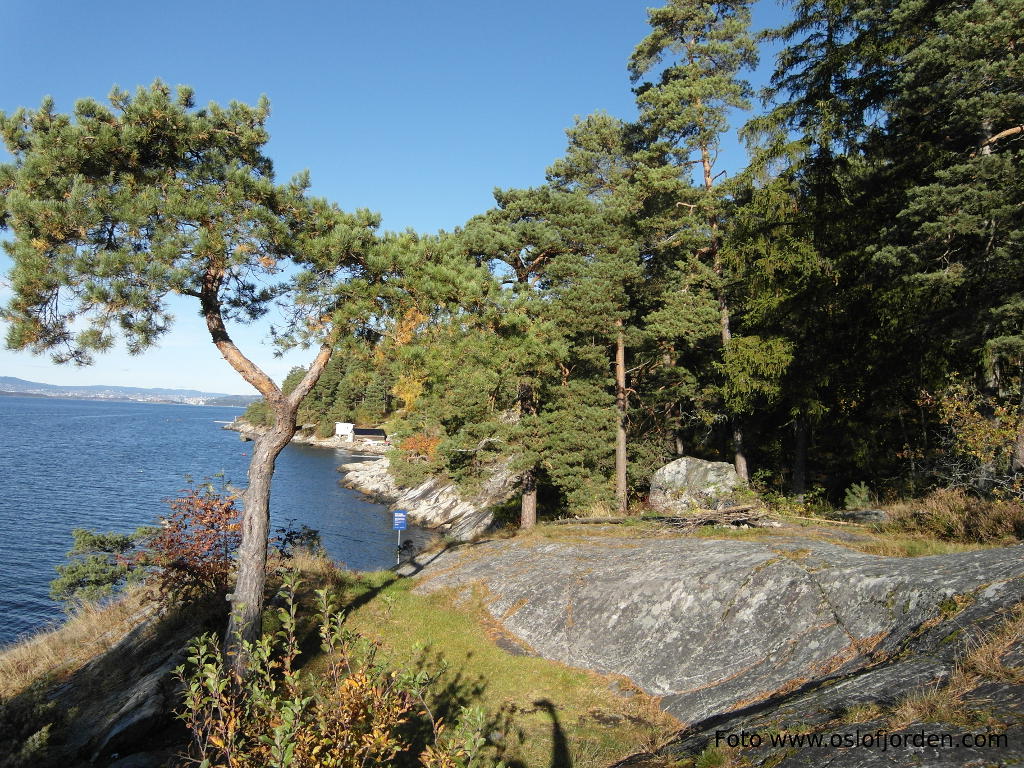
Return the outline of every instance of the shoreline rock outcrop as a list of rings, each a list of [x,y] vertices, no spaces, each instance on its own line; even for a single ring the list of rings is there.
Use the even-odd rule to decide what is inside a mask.
[[[348,440],[340,437],[318,438],[314,426],[306,425],[298,430],[291,442],[347,451],[354,454],[380,458],[350,462],[339,466],[339,471],[344,473],[340,482],[346,487],[360,492],[378,502],[390,505],[390,509],[402,509],[408,512],[409,522],[420,527],[435,530],[457,541],[468,541],[485,532],[493,524],[495,507],[507,500],[514,493],[518,477],[504,464],[495,464],[475,493],[466,495],[453,482],[433,477],[412,488],[399,486],[390,472],[390,461],[384,455],[391,446],[360,440]],[[263,429],[238,418],[222,428],[238,432],[242,441],[252,441]]]
[[[302,425],[290,442],[348,451],[361,454],[383,455],[389,448],[389,446],[374,442],[359,440],[348,440],[335,436],[325,438],[317,437],[314,425]],[[222,429],[238,432],[241,440],[246,442],[254,440],[263,428],[242,420],[240,416],[232,422],[224,425]]]
[[[485,532],[493,524],[495,507],[510,498],[515,490],[517,478],[505,464],[494,465],[475,494],[466,495],[450,480],[431,478],[412,488],[399,487],[390,471],[390,460],[386,458],[345,464],[338,469],[345,473],[342,484],[384,503],[389,503],[391,508],[405,510],[411,523],[440,532],[457,541],[468,541]]]

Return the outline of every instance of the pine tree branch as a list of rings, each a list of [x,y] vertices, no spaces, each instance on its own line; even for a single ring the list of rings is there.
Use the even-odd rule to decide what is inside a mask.
[[[340,331],[336,325],[325,340],[308,370],[294,390],[287,397],[290,406],[297,407],[313,388],[329,362],[334,350]]]
[[[246,356],[241,351],[234,343],[227,331],[222,312],[222,305],[219,293],[224,278],[223,271],[215,267],[210,267],[205,274],[199,297],[203,316],[205,320],[213,342],[226,361],[272,405],[280,402],[282,395],[281,391],[269,376]]]
[[[1001,140],[1013,136],[1024,133],[1024,124],[1006,129],[988,138],[979,145],[979,151],[991,146]],[[971,156],[973,159],[979,152],[974,152]]]

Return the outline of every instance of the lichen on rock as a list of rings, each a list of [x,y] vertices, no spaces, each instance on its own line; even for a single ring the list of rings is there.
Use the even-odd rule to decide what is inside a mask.
[[[694,457],[682,457],[658,469],[651,477],[649,503],[654,509],[664,512],[683,512],[696,506],[715,507],[718,502],[743,484],[731,463],[705,461]]]

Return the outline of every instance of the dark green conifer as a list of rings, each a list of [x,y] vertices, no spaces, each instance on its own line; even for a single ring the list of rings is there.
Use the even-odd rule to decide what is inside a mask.
[[[720,357],[716,365],[726,378],[745,377],[752,367],[751,357],[759,358],[772,353],[749,342],[734,341],[735,327],[732,287],[734,277],[726,240],[732,199],[732,185],[717,165],[722,137],[729,128],[728,111],[749,108],[751,89],[741,74],[755,65],[758,53],[750,30],[749,0],[672,0],[663,7],[648,11],[651,32],[635,49],[628,66],[634,82],[652,73],[657,77],[636,88],[641,131],[651,154],[665,158],[679,179],[697,182],[682,188],[672,202],[676,229],[665,237],[682,257],[676,262],[682,271],[661,312],[653,314],[651,322],[691,326],[694,321],[673,315],[691,316],[701,326],[710,299],[717,305]],[[734,399],[726,396],[724,406],[730,417],[736,471],[744,478],[748,477],[742,409],[736,409]]]
[[[285,186],[274,183],[271,161],[263,154],[269,105],[264,98],[255,108],[238,103],[195,109],[190,88],[171,89],[159,82],[132,95],[115,88],[108,108],[92,100],[78,101],[72,115],[58,114],[49,98],[38,108],[0,116],[0,131],[14,162],[0,166],[0,221],[14,236],[3,245],[15,262],[10,276],[12,295],[3,311],[9,348],[52,353],[57,361],[85,364],[120,339],[137,355],[157,343],[173,322],[166,299],[173,294],[194,298],[215,345],[231,366],[264,397],[272,414],[270,427],[257,439],[250,464],[238,573],[228,642],[237,651],[237,640],[255,641],[259,635],[267,552],[270,482],[277,456],[294,434],[296,411],[327,364],[340,335],[366,315],[374,300],[366,267],[379,219],[366,211],[347,215],[328,202],[306,196],[307,176],[301,175]],[[280,339],[286,343],[317,346],[316,358],[292,392],[286,395],[231,339],[229,322],[251,323],[265,314],[274,300],[291,299],[292,318]],[[235,662],[243,669],[248,661],[238,654]],[[338,281],[342,269],[350,279]]]

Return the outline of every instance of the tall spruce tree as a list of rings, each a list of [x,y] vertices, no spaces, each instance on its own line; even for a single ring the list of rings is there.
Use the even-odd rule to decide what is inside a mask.
[[[171,325],[169,295],[193,298],[203,317],[214,345],[240,376],[262,394],[271,412],[270,426],[256,441],[249,468],[238,570],[227,641],[240,671],[248,663],[237,642],[257,640],[263,603],[271,480],[276,458],[295,432],[297,409],[329,361],[339,337],[351,330],[374,304],[366,267],[379,219],[366,211],[348,215],[325,201],[305,196],[305,176],[285,185],[274,184],[271,161],[263,154],[269,105],[263,99],[255,108],[238,103],[194,109],[191,89],[181,87],[174,93],[160,81],[131,95],[116,88],[110,95],[111,109],[91,100],[78,101],[72,115],[58,114],[48,98],[39,109],[0,116],[0,132],[15,162],[0,167],[0,223],[14,234],[4,246],[15,262],[10,276],[13,295],[3,311],[9,348],[52,353],[57,361],[87,364],[95,353],[110,349],[119,336],[134,355],[156,344]],[[318,347],[314,361],[287,395],[231,339],[229,322],[249,323],[263,316],[274,300],[291,299],[292,315],[286,338]],[[280,279],[289,264],[297,268],[290,279]]]
[[[918,309],[920,337],[942,338],[942,345],[925,344],[939,374],[952,370],[976,380],[992,397],[1020,406],[1024,339],[1021,329],[1024,299],[1024,31],[1021,3],[1005,0],[964,3],[944,2],[925,7],[904,0],[880,26],[898,40],[914,39],[917,44],[904,46],[892,75],[892,91],[884,104],[888,118],[884,138],[867,149],[904,173],[900,211],[883,231],[872,258],[902,273],[896,287],[904,301]],[[1024,469],[1024,417],[1017,432],[1014,469]]]
[[[585,303],[577,307],[581,317],[602,318],[614,326],[614,374],[616,411],[615,464],[615,494],[617,511],[624,516],[628,511],[628,474],[627,435],[629,402],[627,384],[627,321],[633,319],[630,299],[642,275],[635,225],[636,200],[633,187],[634,161],[630,151],[627,125],[605,113],[598,113],[579,120],[567,132],[569,143],[566,154],[548,169],[548,180],[556,188],[585,197],[594,209],[588,216],[591,230],[584,249],[576,263],[561,271],[563,286],[569,296],[588,295]],[[609,334],[606,327],[596,329],[599,336]]]
[[[649,74],[657,74],[656,80],[642,83],[636,90],[642,130],[650,144],[664,146],[658,154],[665,155],[681,177],[696,176],[696,184],[673,203],[678,214],[675,244],[689,251],[689,263],[682,268],[705,275],[703,281],[717,304],[721,356],[718,363],[727,377],[744,374],[752,356],[766,351],[734,340],[735,331],[730,293],[731,280],[725,238],[731,203],[731,186],[717,165],[722,136],[729,128],[729,110],[748,109],[751,89],[740,73],[755,66],[757,55],[755,41],[750,32],[749,0],[671,0],[665,7],[648,10],[651,33],[637,46],[628,65],[634,83]],[[736,470],[745,480],[748,475],[742,412],[732,408],[731,417],[733,450]]]
[[[863,474],[892,474],[897,450],[915,455],[927,445],[928,426],[915,402],[921,390],[937,390],[952,372],[990,382],[1002,379],[1002,391],[1015,400],[1020,394],[1014,371],[1019,368],[1014,320],[1020,294],[1019,155],[1015,139],[1021,131],[1021,13],[1017,2],[926,3],[896,0],[882,4],[812,0],[796,3],[794,21],[776,34],[788,44],[780,55],[771,91],[778,104],[753,127],[772,137],[764,155],[783,165],[801,189],[790,223],[807,231],[814,249],[827,258],[833,286],[808,303],[822,309],[803,321],[845,354],[839,356],[821,345],[801,350],[800,361],[810,361],[819,382],[828,382],[830,435],[843,436],[831,449]],[[920,433],[915,439],[910,428],[918,420]],[[1024,422],[1019,442],[1024,452]]]

